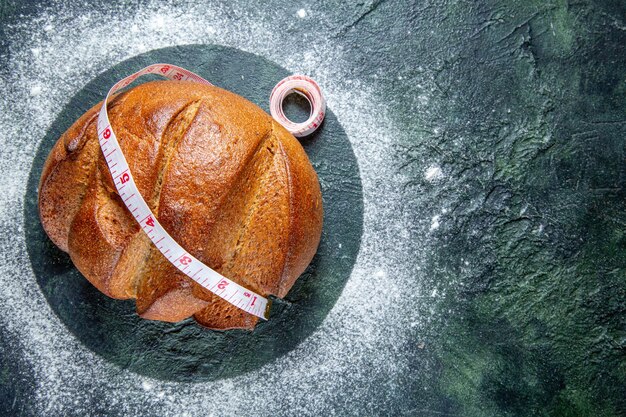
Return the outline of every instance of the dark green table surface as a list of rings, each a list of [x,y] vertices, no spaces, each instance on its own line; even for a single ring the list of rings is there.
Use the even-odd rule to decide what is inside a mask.
[[[47,43],[47,22],[53,20],[55,28],[71,27],[82,15],[112,17],[119,23],[152,9],[174,18],[194,5],[200,23],[218,11],[228,26],[209,31],[204,45],[160,49],[177,43],[167,36],[132,57],[122,53],[126,40],[104,42],[102,54],[112,62],[74,70],[91,76],[55,109],[32,109],[47,114],[34,131],[34,143],[20,145],[20,132],[4,133],[0,175],[19,172],[0,189],[7,197],[0,211],[1,285],[10,285],[16,274],[33,284],[29,288],[46,308],[34,306],[81,354],[74,364],[80,382],[57,366],[58,387],[40,380],[45,365],[38,362],[36,338],[23,336],[16,319],[0,318],[0,415],[402,415],[431,416],[626,416],[626,2],[618,0],[421,1],[311,2],[195,2],[123,1],[113,6],[98,2],[63,1],[44,6],[33,1],[0,1],[0,76],[4,87],[1,113],[18,116],[20,90],[25,88],[16,69],[28,67],[28,37]],[[118,77],[155,60],[175,60],[209,76],[220,67],[216,82],[263,105],[272,84],[294,68],[305,69],[308,45],[314,45],[312,62],[324,62],[320,83],[329,90],[329,119],[319,135],[303,142],[321,177],[326,207],[325,241],[308,273],[286,300],[277,302],[274,322],[252,333],[205,333],[189,322],[178,325],[143,324],[133,316],[132,306],[100,298],[45,238],[36,218],[36,184],[43,159],[56,137]],[[373,299],[371,311],[347,301],[359,290]],[[72,84],[41,67],[47,88]],[[293,49],[293,62],[287,52],[267,49],[255,35]],[[0,299],[0,311],[6,318],[21,299]],[[304,372],[296,363],[311,355],[315,364]],[[26,269],[8,273],[15,259],[22,259]],[[343,92],[355,100],[355,110],[342,103]],[[327,341],[337,348],[327,354],[317,341]],[[207,386],[206,398],[198,400],[198,389]],[[376,131],[378,113],[385,138]],[[231,401],[213,396],[233,393]],[[134,391],[133,377],[144,390]],[[69,344],[56,346],[60,355]],[[329,69],[338,58],[336,73]]]

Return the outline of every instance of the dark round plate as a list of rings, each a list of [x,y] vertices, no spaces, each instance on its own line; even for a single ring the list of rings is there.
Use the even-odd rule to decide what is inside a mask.
[[[256,55],[225,47],[201,45],[189,45],[155,50],[132,58],[119,64],[97,77],[72,98],[48,131],[37,152],[29,179],[25,205],[26,234],[29,256],[40,287],[52,309],[73,334],[88,348],[120,367],[160,379],[182,381],[200,381],[234,376],[257,368],[292,350],[319,326],[335,303],[351,273],[359,247],[362,232],[363,212],[362,190],[357,162],[348,138],[330,109],[320,130],[301,141],[318,174],[322,190],[325,214],[322,239],[316,256],[284,300],[275,300],[269,321],[260,323],[253,332],[237,330],[218,332],[202,328],[191,319],[174,324],[143,320],[136,315],[133,301],[121,301],[108,298],[95,289],[75,268],[67,255],[53,245],[38,222],[37,189],[44,161],[59,136],[84,112],[103,98],[109,88],[118,80],[151,63],[166,62],[182,66],[201,75],[216,85],[240,94],[268,111],[268,97],[273,86],[290,72]],[[297,116],[298,107],[287,109]]]

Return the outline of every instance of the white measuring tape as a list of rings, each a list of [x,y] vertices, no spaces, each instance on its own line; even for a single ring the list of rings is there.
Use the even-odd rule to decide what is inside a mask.
[[[314,132],[321,124],[325,116],[326,107],[326,103],[319,87],[315,81],[310,78],[303,75],[294,75],[281,80],[274,88],[270,96],[270,113],[276,120],[295,136],[300,137],[306,136]],[[309,102],[310,108],[310,114],[308,120],[302,123],[294,123],[285,116],[283,110],[283,102],[286,97],[293,93],[299,94]]]
[[[219,274],[189,253],[174,240],[158,221],[139,192],[108,117],[107,102],[111,95],[135,81],[138,77],[149,74],[158,74],[171,80],[182,81],[189,80],[208,85],[212,84],[196,74],[177,66],[168,64],[153,64],[117,82],[108,92],[99,113],[97,127],[100,146],[117,190],[125,205],[157,248],[176,268],[202,286],[237,307],[260,318],[268,320],[270,303],[268,299]],[[276,120],[295,136],[303,136],[312,132],[321,124],[325,110],[325,104],[319,88],[315,82],[307,77],[297,76],[299,81],[296,87],[289,87],[306,96],[311,105],[311,109],[316,111],[315,126],[310,123],[303,129],[302,124],[295,124],[288,120],[282,112],[282,102],[289,93],[282,93],[274,97],[274,93],[281,84],[285,85],[291,77],[284,79],[275,87],[269,104],[273,108],[278,105],[282,119],[275,116]]]

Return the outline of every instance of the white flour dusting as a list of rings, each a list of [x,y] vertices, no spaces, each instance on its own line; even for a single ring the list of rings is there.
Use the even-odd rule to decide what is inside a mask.
[[[60,0],[32,19],[10,27],[9,54],[0,58],[7,63],[7,77],[0,79],[0,88],[8,99],[0,113],[0,174],[4,180],[0,184],[0,250],[0,324],[10,332],[18,335],[23,347],[22,353],[36,380],[34,409],[41,415],[88,415],[94,412],[84,406],[97,397],[103,414],[112,409],[127,415],[151,414],[163,416],[335,414],[337,405],[363,414],[375,403],[391,401],[408,364],[403,348],[410,337],[406,330],[424,321],[414,306],[419,297],[419,246],[407,239],[411,221],[399,191],[402,179],[394,173],[393,139],[402,136],[385,113],[385,104],[369,83],[351,77],[340,40],[332,40],[313,26],[294,38],[280,34],[277,28],[294,26],[320,11],[302,9],[283,14],[267,9],[260,13],[237,6],[203,5],[178,1],[159,5],[149,4],[131,12],[114,9],[108,14],[87,10],[77,13]],[[355,268],[342,294],[320,328],[290,353],[258,370],[230,379],[201,383],[179,383],[154,380],[118,368],[82,346],[67,330],[48,306],[35,281],[24,243],[23,223],[39,219],[22,219],[24,191],[38,143],[65,104],[88,82],[113,64],[148,50],[189,43],[221,44],[261,55],[294,72],[308,73],[322,85],[330,106],[352,142],[360,166],[364,196],[364,236]],[[359,388],[384,381],[376,397]]]
[[[441,216],[440,215],[436,215],[432,217],[430,226],[430,230],[433,231],[439,228],[440,224],[440,220]]]
[[[429,182],[433,182],[442,178],[443,178],[443,173],[441,169],[438,165],[434,164],[427,168],[424,174],[424,178]]]

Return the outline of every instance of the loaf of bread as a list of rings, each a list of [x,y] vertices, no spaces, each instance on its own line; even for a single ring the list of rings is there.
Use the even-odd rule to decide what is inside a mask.
[[[284,297],[314,256],[320,239],[322,226],[322,200],[317,176],[299,142],[260,108],[240,96],[216,87],[189,82],[156,81],[143,84],[116,96],[109,101],[109,117],[140,192],[165,229],[191,254],[226,277],[261,295]],[[178,271],[152,244],[123,203],[115,187],[99,146],[96,129],[99,103],[84,114],[58,140],[44,165],[39,188],[39,208],[42,224],[50,239],[62,250],[68,252],[75,266],[101,292],[115,299],[136,299],[137,314],[146,319],[176,322],[192,316],[202,325],[214,329],[253,328],[258,319],[214,295]]]

